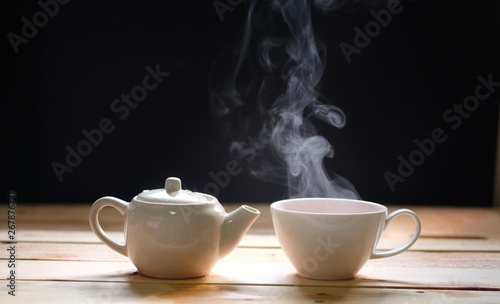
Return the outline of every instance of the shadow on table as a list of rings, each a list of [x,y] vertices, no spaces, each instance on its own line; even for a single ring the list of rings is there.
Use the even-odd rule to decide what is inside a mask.
[[[294,273],[285,274],[282,282],[273,284],[256,282],[246,283],[237,282],[233,283],[210,282],[209,277],[179,280],[167,280],[150,278],[135,272],[124,275],[129,278],[127,291],[132,298],[156,300],[169,300],[183,302],[189,302],[198,300],[217,299],[235,301],[262,301],[274,303],[306,302],[321,303],[328,301],[336,301],[362,299],[378,302],[387,297],[393,296],[394,291],[379,285],[381,281],[360,276],[350,280],[328,281],[306,279]],[[378,286],[382,288],[372,288]],[[405,282],[397,282],[397,284]]]

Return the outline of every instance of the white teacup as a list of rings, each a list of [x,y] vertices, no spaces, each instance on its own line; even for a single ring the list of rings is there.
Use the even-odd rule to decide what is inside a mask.
[[[278,201],[271,204],[271,214],[276,235],[285,254],[292,264],[299,275],[308,278],[326,280],[352,279],[369,259],[389,257],[400,253],[411,247],[420,235],[421,225],[419,218],[413,211],[406,209],[399,209],[387,215],[387,207],[376,203],[358,200],[329,198],[299,198]],[[415,231],[409,241],[400,247],[385,251],[375,251],[378,242],[382,233],[392,219],[403,214],[411,217],[416,223]]]

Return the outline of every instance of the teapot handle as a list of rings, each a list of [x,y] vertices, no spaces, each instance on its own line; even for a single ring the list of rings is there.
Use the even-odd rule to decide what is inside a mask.
[[[105,197],[101,198],[94,202],[90,209],[89,218],[90,227],[96,236],[105,244],[109,247],[122,255],[127,256],[126,243],[119,243],[111,239],[102,228],[99,222],[98,214],[101,210],[106,207],[112,207],[116,209],[123,215],[125,214],[128,203],[124,201],[110,196]]]

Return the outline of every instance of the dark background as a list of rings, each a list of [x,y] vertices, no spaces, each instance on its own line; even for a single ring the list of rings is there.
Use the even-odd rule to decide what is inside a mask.
[[[8,1],[1,4],[3,61],[1,89],[2,109],[2,161],[1,190],[6,201],[9,189],[17,190],[19,202],[40,203],[92,202],[101,196],[112,195],[128,200],[142,190],[162,187],[165,177],[180,176],[185,188],[216,194],[221,202],[269,202],[286,197],[284,186],[262,182],[250,175],[244,160],[237,160],[229,152],[229,140],[212,114],[209,99],[209,76],[214,60],[223,48],[239,43],[248,7],[246,0],[225,12],[221,21],[211,1],[129,1],[125,2],[75,1],[59,5],[59,9],[27,44],[20,44],[16,55],[7,36],[10,31],[21,36],[22,16],[30,20],[41,9],[37,1]],[[353,45],[354,26],[362,28],[373,19],[368,8],[351,8],[325,14],[312,9],[315,34],[327,45],[326,69],[321,82],[321,92],[347,115],[347,126],[339,130],[318,125],[318,129],[336,148],[335,158],[325,160],[326,169],[346,177],[357,189],[362,198],[386,204],[491,205],[494,182],[494,172],[499,106],[498,90],[486,100],[455,131],[443,119],[444,112],[474,93],[480,74],[500,82],[500,11],[498,1],[401,1],[404,9],[358,54],[353,54],[351,63],[347,63],[338,45],[343,41]],[[414,140],[428,138],[434,128],[442,128],[448,137],[406,180],[391,191],[383,175],[387,170],[396,173],[400,155],[406,158],[416,147]],[[102,118],[110,118],[115,127],[72,172],[63,174],[61,183],[50,165],[55,161],[64,164],[68,146],[75,148],[84,137],[81,131],[97,128]],[[121,121],[110,109],[111,102],[141,83],[148,65],[154,69],[157,64],[170,75]],[[243,170],[231,177],[227,185],[214,187],[213,173],[226,172],[226,166],[233,158]]]

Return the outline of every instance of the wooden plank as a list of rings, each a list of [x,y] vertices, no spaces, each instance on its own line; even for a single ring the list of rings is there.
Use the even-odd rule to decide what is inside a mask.
[[[500,251],[500,216],[494,209],[474,208],[430,208],[417,207],[413,208],[422,219],[422,235],[410,250],[455,251]],[[20,242],[57,242],[96,243],[100,242],[90,229],[87,218],[89,206],[48,206],[44,208],[37,206],[31,206],[19,207],[22,211],[18,221],[16,232],[16,240]],[[251,228],[240,244],[241,247],[258,247],[279,248],[279,244],[274,234],[270,218],[268,206],[260,206],[262,215]],[[413,222],[401,217],[395,219],[383,234],[378,247],[380,249],[388,249],[393,248],[405,242],[413,231]],[[106,207],[108,213],[103,214],[103,227],[111,237],[118,241],[123,241],[123,218],[117,211]],[[7,230],[3,226],[0,230],[0,241],[8,241]],[[236,206],[231,205],[228,210]]]
[[[417,251],[410,251],[390,258],[371,260],[369,263],[378,267],[393,266],[402,267],[434,267],[461,268],[475,268],[479,269],[500,268],[500,254],[489,252],[439,252]],[[19,260],[50,260],[73,261],[82,261],[127,262],[128,258],[114,251],[102,244],[82,244],[60,243],[18,243],[16,246],[16,258]],[[241,262],[247,262],[251,261],[257,264],[264,264],[273,263],[277,261],[281,263],[287,260],[282,250],[277,248],[247,248],[239,247],[232,252],[226,259],[237,260]],[[8,247],[8,244],[5,244],[0,247],[1,251]]]
[[[500,252],[500,239],[464,237],[430,237],[422,236],[408,251],[466,251],[489,252]],[[247,234],[242,240],[239,247],[254,247],[281,248],[277,238],[274,234]],[[398,230],[395,226],[393,232],[385,231],[382,235],[377,248],[379,250],[385,250],[398,247],[405,243],[410,237],[411,232],[407,233],[402,233],[403,230]]]
[[[76,243],[101,243],[99,239],[94,235],[89,226],[86,230],[62,229],[51,229],[47,230],[43,229],[25,229],[21,225],[16,231],[16,242],[53,242]],[[123,232],[106,230],[106,232],[110,237],[119,242],[123,242],[124,238]],[[3,229],[0,229],[0,242],[8,242],[7,234],[7,230]]]
[[[484,234],[484,231],[488,232],[492,232],[496,235],[500,234],[489,227],[483,222],[500,224],[500,209],[488,208],[462,207],[432,207],[410,206],[389,206],[389,212],[399,208],[409,208],[415,211],[421,218],[424,224],[422,228],[438,233],[453,232],[456,226],[467,228],[461,231],[467,235],[473,233],[480,234]],[[88,216],[91,204],[63,205],[24,205],[20,204],[16,209],[18,220],[23,223],[57,222],[58,223],[88,223]],[[260,210],[261,215],[256,221],[253,226],[257,228],[264,227],[269,229],[272,225],[269,204],[259,203],[250,205]],[[112,208],[106,208],[101,211],[100,216],[102,222],[121,225],[123,222],[123,217],[117,211]],[[223,204],[228,213],[240,206],[240,204]],[[0,214],[6,214],[6,205],[0,206]],[[473,229],[472,233],[469,227]],[[410,220],[407,224],[411,224]]]
[[[497,209],[489,208],[469,208],[459,207],[455,208],[443,207],[409,207],[418,214],[422,222],[422,237],[449,238],[500,239],[500,215]],[[88,217],[90,205],[73,205],[69,206],[59,205],[20,205],[16,209],[17,220],[19,228],[30,230],[36,227],[48,230],[52,229],[56,230],[73,227],[77,230],[89,230]],[[269,204],[250,204],[261,211],[261,215],[252,226],[250,232],[258,234],[273,233]],[[104,228],[114,230],[123,230],[123,217],[114,208],[104,208],[100,215],[101,222]],[[409,234],[413,229],[413,221],[401,217],[394,220],[387,232],[393,234]],[[228,212],[237,208],[240,204],[226,204],[225,208]],[[0,214],[6,214],[7,207],[4,205],[0,207]],[[400,207],[392,206],[388,209],[392,211]]]
[[[255,249],[258,251],[247,251],[230,255],[218,262],[210,275],[202,278],[186,280],[159,280],[163,282],[178,283],[264,285],[312,286],[363,287],[402,288],[420,288],[479,289],[500,290],[500,270],[495,259],[488,268],[483,264],[484,268],[472,268],[460,266],[448,267],[445,260],[435,265],[427,264],[422,260],[415,261],[404,266],[401,262],[392,264],[389,257],[386,262],[371,260],[363,267],[355,279],[339,281],[323,281],[306,279],[297,275],[289,262],[279,252],[261,257],[263,249]],[[158,281],[158,279],[150,278],[138,274],[137,270],[131,262],[121,260],[113,262],[77,261],[17,260],[16,268],[19,274],[18,280],[39,280],[119,282],[141,282]]]
[[[500,252],[500,239],[478,238],[466,237],[462,238],[456,237],[430,237],[422,236],[410,249],[410,251],[469,251]],[[51,242],[93,244],[97,244],[101,243],[97,237],[92,233],[88,226],[85,231],[79,229],[85,229],[82,225],[77,228],[64,226],[64,229],[55,229],[60,226],[51,226],[50,229],[27,229],[21,225],[16,232],[18,242]],[[256,234],[249,231],[240,242],[239,247],[247,247],[280,248],[279,243],[274,233],[266,234]],[[383,250],[397,247],[404,243],[410,236],[410,232],[404,233],[396,226],[383,233],[377,248]],[[118,242],[123,242],[124,236],[122,231],[111,230],[107,230],[108,235]],[[6,229],[0,229],[0,242],[8,242]]]
[[[500,239],[500,215],[491,208],[477,208],[455,207],[451,208],[447,207],[414,207],[410,209],[415,211],[422,221],[422,236],[426,237],[451,237],[474,238]],[[400,223],[398,228],[403,227],[404,223]],[[411,224],[406,221],[406,225]]]
[[[492,291],[467,291],[463,290],[413,289],[406,290],[398,289],[372,288],[344,288],[324,286],[319,287],[311,286],[263,286],[187,284],[166,284],[162,282],[128,282],[124,283],[94,282],[27,281],[19,283],[15,300],[21,301],[25,303],[155,303],[163,302],[172,303],[232,303],[238,301],[266,303],[324,303],[328,302],[359,303],[411,304],[426,303],[498,303],[498,292]],[[0,303],[13,303],[14,298],[3,291],[0,295]]]
[[[91,205],[69,206],[19,206],[17,233],[17,299],[27,302],[72,302],[73,298],[83,303],[110,302],[110,301],[140,303],[170,300],[174,302],[232,302],[240,300],[280,303],[301,303],[309,301],[319,302],[341,300],[347,303],[361,301],[392,303],[497,303],[500,289],[500,214],[497,209],[473,208],[413,208],[421,218],[423,226],[421,239],[409,251],[394,257],[369,261],[355,279],[340,281],[322,281],[305,279],[297,275],[281,250],[273,231],[268,207],[249,204],[261,210],[262,214],[234,252],[219,261],[209,276],[190,280],[160,280],[141,276],[128,260],[100,243],[88,227],[88,210]],[[398,217],[383,235],[379,248],[392,248],[404,242],[413,230],[412,222]],[[122,216],[111,208],[100,216],[110,235],[118,240],[123,240]],[[0,294],[0,303],[13,299],[5,292]],[[5,228],[0,233],[0,240],[7,241]],[[0,285],[6,286],[6,279],[0,279]],[[2,251],[8,244],[1,244]],[[7,262],[3,256],[0,261]]]
[[[408,206],[418,214],[422,222],[422,237],[448,237],[500,239],[500,216],[499,209],[487,208],[457,207],[430,207]],[[88,227],[88,215],[91,204],[67,205],[20,205],[16,208],[18,226],[33,227],[28,224],[39,223],[56,223],[60,225],[84,224],[80,227]],[[270,214],[269,204],[250,204],[261,211],[261,215],[252,226],[252,233],[272,233],[272,222]],[[103,226],[114,227],[119,230],[123,228],[123,218],[114,208],[106,208],[101,211],[100,218]],[[399,232],[407,234],[413,230],[413,222],[402,217],[396,219],[388,230],[394,234]],[[237,208],[241,204],[223,204],[228,212]],[[6,205],[1,205],[0,214],[6,214]],[[389,206],[389,212],[401,207],[399,206]]]
[[[60,204],[56,205],[46,204],[26,204],[18,203],[15,208],[18,223],[36,223],[55,222],[63,224],[82,223],[88,224],[89,213],[92,203],[84,204]],[[102,209],[99,215],[100,220],[104,223],[123,225],[123,216],[115,209],[110,207]],[[258,226],[263,225],[269,227],[270,215],[269,204],[262,203],[256,204],[250,204],[249,205],[260,210],[261,215],[254,225]],[[227,213],[244,204],[222,204]],[[0,204],[0,214],[3,215],[7,213],[7,204]]]

